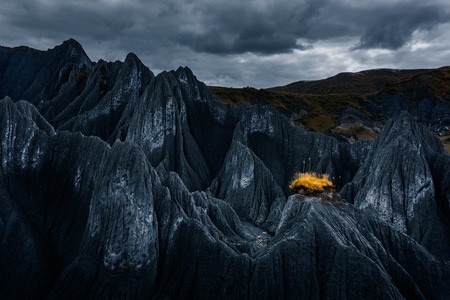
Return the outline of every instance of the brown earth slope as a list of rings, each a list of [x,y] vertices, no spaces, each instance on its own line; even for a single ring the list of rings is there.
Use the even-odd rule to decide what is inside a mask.
[[[369,70],[356,73],[341,73],[326,79],[313,81],[299,81],[284,86],[265,89],[245,88],[230,88],[210,86],[211,90],[219,100],[234,105],[238,105],[242,103],[257,104],[269,104],[281,111],[290,118],[292,122],[308,131],[315,131],[345,139],[351,142],[362,139],[374,139],[387,119],[398,110],[407,110],[414,115],[415,119],[425,125],[440,138],[448,150],[450,150],[450,133],[448,123],[450,119],[450,66],[434,69],[401,70],[383,69]]]

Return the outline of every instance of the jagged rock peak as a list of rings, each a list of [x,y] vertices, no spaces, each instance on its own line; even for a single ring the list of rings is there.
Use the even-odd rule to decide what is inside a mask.
[[[10,92],[19,97],[0,101],[0,298],[99,299],[336,299],[446,299],[449,294],[449,183],[450,157],[434,146],[435,139],[407,115],[401,114],[386,127],[376,142],[339,143],[331,137],[298,129],[272,107],[243,105],[234,107],[217,102],[204,84],[197,80],[187,66],[152,77],[133,53],[123,62],[101,62],[85,68],[79,65],[79,47],[70,39],[64,46],[41,53],[17,53],[3,61],[8,68],[0,69],[2,81],[0,94]],[[336,186],[345,185],[340,195],[347,201],[333,205],[319,198],[291,196],[288,186],[295,173],[305,170],[327,174]],[[38,111],[29,102],[17,101],[21,97],[37,104]]]
[[[144,68],[148,69],[148,67],[143,64],[143,63],[135,53],[131,52],[126,56],[124,63],[125,61],[125,64],[132,64],[139,68],[139,69]],[[151,72],[153,76],[151,77],[155,77],[154,76],[153,72]]]
[[[60,45],[46,51],[51,54],[55,53],[54,54],[56,59],[64,59],[64,56],[69,61],[77,62],[79,66],[85,65],[89,69],[91,68],[92,62],[82,46],[79,42],[72,38],[65,41]]]
[[[181,65],[175,72],[177,75],[179,81],[185,83],[183,82],[192,81],[197,81],[197,79],[190,68],[186,66],[185,67],[181,67]]]
[[[132,62],[142,63],[141,61],[135,53],[131,52],[129,53],[128,53],[125,59],[125,62],[129,62],[134,61]]]
[[[448,207],[439,208],[439,204],[435,194],[435,183],[442,180],[434,170],[434,164],[430,158],[445,155],[447,159],[442,158],[442,163],[448,162],[448,156],[439,140],[433,136],[421,125],[416,123],[408,112],[402,112],[396,117],[387,122],[377,140],[373,143],[371,151],[366,156],[352,182],[345,186],[341,193],[342,198],[353,199],[355,207],[368,211],[374,211],[380,219],[390,224],[399,231],[408,235],[431,251],[436,256],[448,259],[450,254],[443,245],[450,243],[450,230],[444,223],[449,222],[440,217],[442,208],[448,211]]]
[[[72,38],[69,39],[64,41],[60,46],[60,47],[64,48],[75,49],[81,52],[85,53],[85,52],[81,44],[76,40]]]
[[[375,143],[375,147],[384,145],[394,142],[400,138],[404,139],[410,142],[412,146],[425,147],[430,151],[435,151],[439,153],[447,153],[439,139],[431,135],[427,129],[422,125],[415,122],[412,115],[407,111],[403,110],[396,116],[388,120]]]
[[[142,78],[143,83],[148,84],[155,76],[153,72],[143,63],[135,53],[130,52],[126,57],[124,63],[126,66],[130,68],[129,72],[134,73],[138,72],[138,76]],[[141,85],[142,89],[146,87]]]

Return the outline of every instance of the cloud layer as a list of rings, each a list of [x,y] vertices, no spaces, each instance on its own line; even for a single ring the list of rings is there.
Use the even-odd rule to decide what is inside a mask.
[[[229,86],[244,86],[269,87],[303,79],[318,79],[340,72],[382,67],[398,68],[435,67],[446,65],[450,63],[450,32],[450,4],[445,0],[416,1],[412,0],[252,0],[248,1],[236,0],[168,0],[164,1],[124,0],[86,0],[68,1],[46,0],[1,0],[0,25],[3,29],[0,33],[0,44],[7,46],[26,45],[42,49],[50,48],[69,38],[75,38],[81,43],[90,57],[94,60],[101,58],[108,60],[123,59],[128,52],[134,52],[155,72],[176,68],[180,65],[188,65],[200,79],[207,83]]]

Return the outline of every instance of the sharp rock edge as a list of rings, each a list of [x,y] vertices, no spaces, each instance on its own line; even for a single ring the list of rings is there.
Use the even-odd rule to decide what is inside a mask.
[[[155,75],[132,53],[123,62],[91,62],[77,41],[70,40],[45,52],[27,48],[0,48],[0,116],[1,162],[0,185],[0,294],[5,299],[23,298],[200,299],[275,299],[445,299],[449,297],[450,159],[437,140],[404,112],[389,121],[376,141],[342,145],[332,138],[298,129],[271,107],[250,105],[231,107],[218,102],[203,83],[199,82],[187,67]],[[295,173],[306,168],[310,171],[329,174],[345,200],[339,205],[324,203],[319,198],[291,195],[287,186]]]

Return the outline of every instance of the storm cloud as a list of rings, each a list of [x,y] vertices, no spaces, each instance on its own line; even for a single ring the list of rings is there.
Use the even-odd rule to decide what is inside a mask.
[[[199,79],[209,84],[232,86],[246,86],[267,87],[284,84],[297,80],[323,78],[340,72],[382,67],[397,68],[429,68],[447,65],[450,60],[449,47],[450,4],[445,1],[433,0],[429,1],[389,0],[376,1],[356,0],[253,0],[249,1],[233,0],[179,0],[157,1],[131,0],[62,1],[52,0],[0,0],[1,7],[0,16],[0,44],[6,46],[25,45],[40,49],[51,48],[69,38],[74,38],[80,42],[93,61],[102,58],[108,60],[122,59],[130,52],[135,52],[153,72],[177,68],[180,64],[190,66]]]
[[[431,31],[436,26],[449,21],[449,11],[442,10],[441,6],[425,2],[410,2],[405,3],[399,2],[386,7],[378,7],[374,8],[370,11],[363,11],[361,15],[369,17],[362,23],[364,31],[356,48],[382,48],[395,50],[402,47],[411,40],[412,36],[415,31]]]

